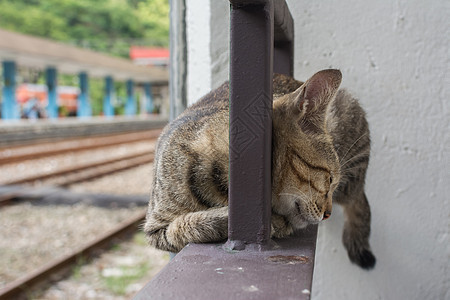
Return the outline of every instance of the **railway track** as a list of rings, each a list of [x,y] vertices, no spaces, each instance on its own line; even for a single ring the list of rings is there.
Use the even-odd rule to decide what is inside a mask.
[[[14,192],[12,193],[8,193],[0,195],[0,209],[3,205],[4,206],[9,204],[20,195],[20,193]]]
[[[145,211],[126,220],[104,235],[63,257],[56,259],[28,274],[6,285],[0,292],[0,299],[25,299],[30,290],[59,280],[70,271],[72,266],[81,260],[87,261],[101,251],[109,248],[117,239],[127,236],[136,231],[145,218]],[[154,158],[154,152],[145,151],[129,155],[106,159],[92,163],[64,168],[50,172],[13,180],[5,183],[7,185],[14,185],[42,183],[63,187],[76,183],[107,175],[152,162]],[[103,137],[96,140],[91,139],[63,142],[52,147],[42,147],[37,152],[22,147],[13,148],[8,150],[0,149],[0,165],[15,162],[21,162],[27,160],[71,152],[93,149],[145,140],[155,141],[161,130],[153,130],[124,136],[120,137]],[[15,198],[19,200],[22,196],[20,190],[0,195],[0,207],[14,202]]]
[[[32,184],[46,180],[53,186],[66,187],[73,184],[109,175],[148,163],[154,162],[154,153],[142,152],[139,153],[101,161],[79,166],[75,166],[46,173],[27,177],[7,182],[4,184],[7,185]],[[20,192],[0,194],[0,207],[13,203],[15,199],[21,196]]]
[[[48,285],[58,280],[66,275],[71,271],[71,267],[81,261],[86,261],[95,256],[101,251],[111,247],[116,241],[128,236],[132,233],[137,231],[139,227],[142,223],[145,217],[145,212],[142,212],[122,222],[115,228],[111,230],[102,236],[87,244],[77,249],[71,253],[63,257],[56,259],[28,274],[8,284],[0,290],[0,300],[13,299],[26,299],[29,291],[37,286]]]
[[[99,162],[95,162],[79,166],[74,166],[64,169],[56,170],[52,172],[35,175],[11,181],[4,183],[7,185],[28,184],[32,184],[36,182],[58,177],[61,176],[66,176],[63,178],[58,178],[56,185],[61,186],[67,186],[71,184],[110,174],[147,163],[152,162],[154,157],[153,153],[149,153],[147,151],[112,159],[107,159]],[[68,175],[75,174],[72,176]]]
[[[72,152],[97,149],[99,148],[117,145],[147,140],[155,140],[159,135],[162,129],[155,129],[153,130],[117,135],[73,139],[64,141],[23,146],[0,148],[0,166],[5,164],[21,162],[27,160],[34,159]]]
[[[54,186],[66,187],[73,184],[101,177],[142,165],[153,162],[154,156],[153,152],[146,151],[119,157],[61,169],[46,173],[43,173],[9,181],[2,183],[6,185],[31,184],[46,182]],[[123,135],[116,136],[100,137],[99,140],[87,139],[80,141],[71,140],[66,142],[62,142],[53,148],[44,147],[44,150],[38,151],[33,153],[28,149],[16,152],[14,148],[7,150],[0,150],[0,166],[7,161],[9,162],[16,162],[71,152],[90,150],[99,148],[145,140],[155,141],[161,130],[159,129],[144,132],[132,133],[130,137]],[[0,195],[0,207],[12,203],[14,199],[18,198],[21,194],[16,192]],[[76,146],[73,144],[80,143]]]

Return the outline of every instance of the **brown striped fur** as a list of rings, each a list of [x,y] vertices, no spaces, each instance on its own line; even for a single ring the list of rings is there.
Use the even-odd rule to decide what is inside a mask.
[[[274,74],[272,189],[272,237],[283,238],[308,225],[317,223],[330,215],[333,202],[343,205],[347,216],[343,237],[343,241],[352,262],[366,269],[374,267],[375,259],[369,247],[370,223],[370,209],[364,191],[364,181],[369,158],[370,146],[369,130],[365,115],[357,100],[344,90],[338,90],[341,80],[341,73],[337,70],[325,70],[317,73],[304,83],[283,75]],[[228,156],[229,146],[228,109],[229,99],[228,83],[224,83],[189,108],[164,129],[158,141],[155,158],[153,188],[144,229],[150,244],[160,249],[177,252],[188,243],[218,242],[227,239],[228,209]]]

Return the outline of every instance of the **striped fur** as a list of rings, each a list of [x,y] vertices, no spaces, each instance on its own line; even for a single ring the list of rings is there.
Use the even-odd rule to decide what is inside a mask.
[[[368,127],[364,112],[354,98],[344,90],[338,90],[342,74],[336,70],[325,70],[317,73],[304,83],[283,75],[274,75],[272,190],[272,237],[282,238],[307,225],[317,223],[330,215],[333,201],[344,206],[347,216],[343,237],[344,244],[352,261],[364,268],[371,268],[376,263],[368,242],[370,231],[370,209],[364,193],[364,180],[369,158],[370,142]],[[151,245],[160,249],[177,252],[190,242],[217,242],[227,239],[228,163],[229,134],[228,130],[229,94],[227,82],[188,109],[164,129],[158,141],[154,166],[154,181],[144,229]]]

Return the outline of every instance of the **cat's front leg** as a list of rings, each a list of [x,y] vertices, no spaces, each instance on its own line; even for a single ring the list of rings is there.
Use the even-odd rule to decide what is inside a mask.
[[[219,242],[227,239],[228,235],[228,207],[222,207],[220,208],[213,208],[203,211],[188,213],[175,218],[167,227],[166,236],[168,243],[178,252],[189,243],[198,243]]]
[[[288,236],[292,234],[293,233],[293,229],[291,225],[287,220],[286,218],[273,212],[272,211],[271,224],[271,237],[276,238],[283,238]]]
[[[346,221],[344,226],[343,239],[343,243],[347,250],[350,260],[365,269],[371,269],[375,266],[376,260],[375,256],[371,252],[369,243],[371,216],[370,207],[364,192],[361,192],[358,196],[352,199],[343,205],[346,215]]]

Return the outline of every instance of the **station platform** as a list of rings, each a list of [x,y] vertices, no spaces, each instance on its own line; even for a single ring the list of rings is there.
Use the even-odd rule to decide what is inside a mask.
[[[106,135],[154,129],[164,127],[168,123],[168,118],[160,115],[140,115],[136,116],[125,116],[105,117],[101,116],[85,118],[61,118],[57,119],[17,120],[0,121],[0,147],[29,144],[38,141],[53,141],[71,138],[96,136],[97,135]]]

